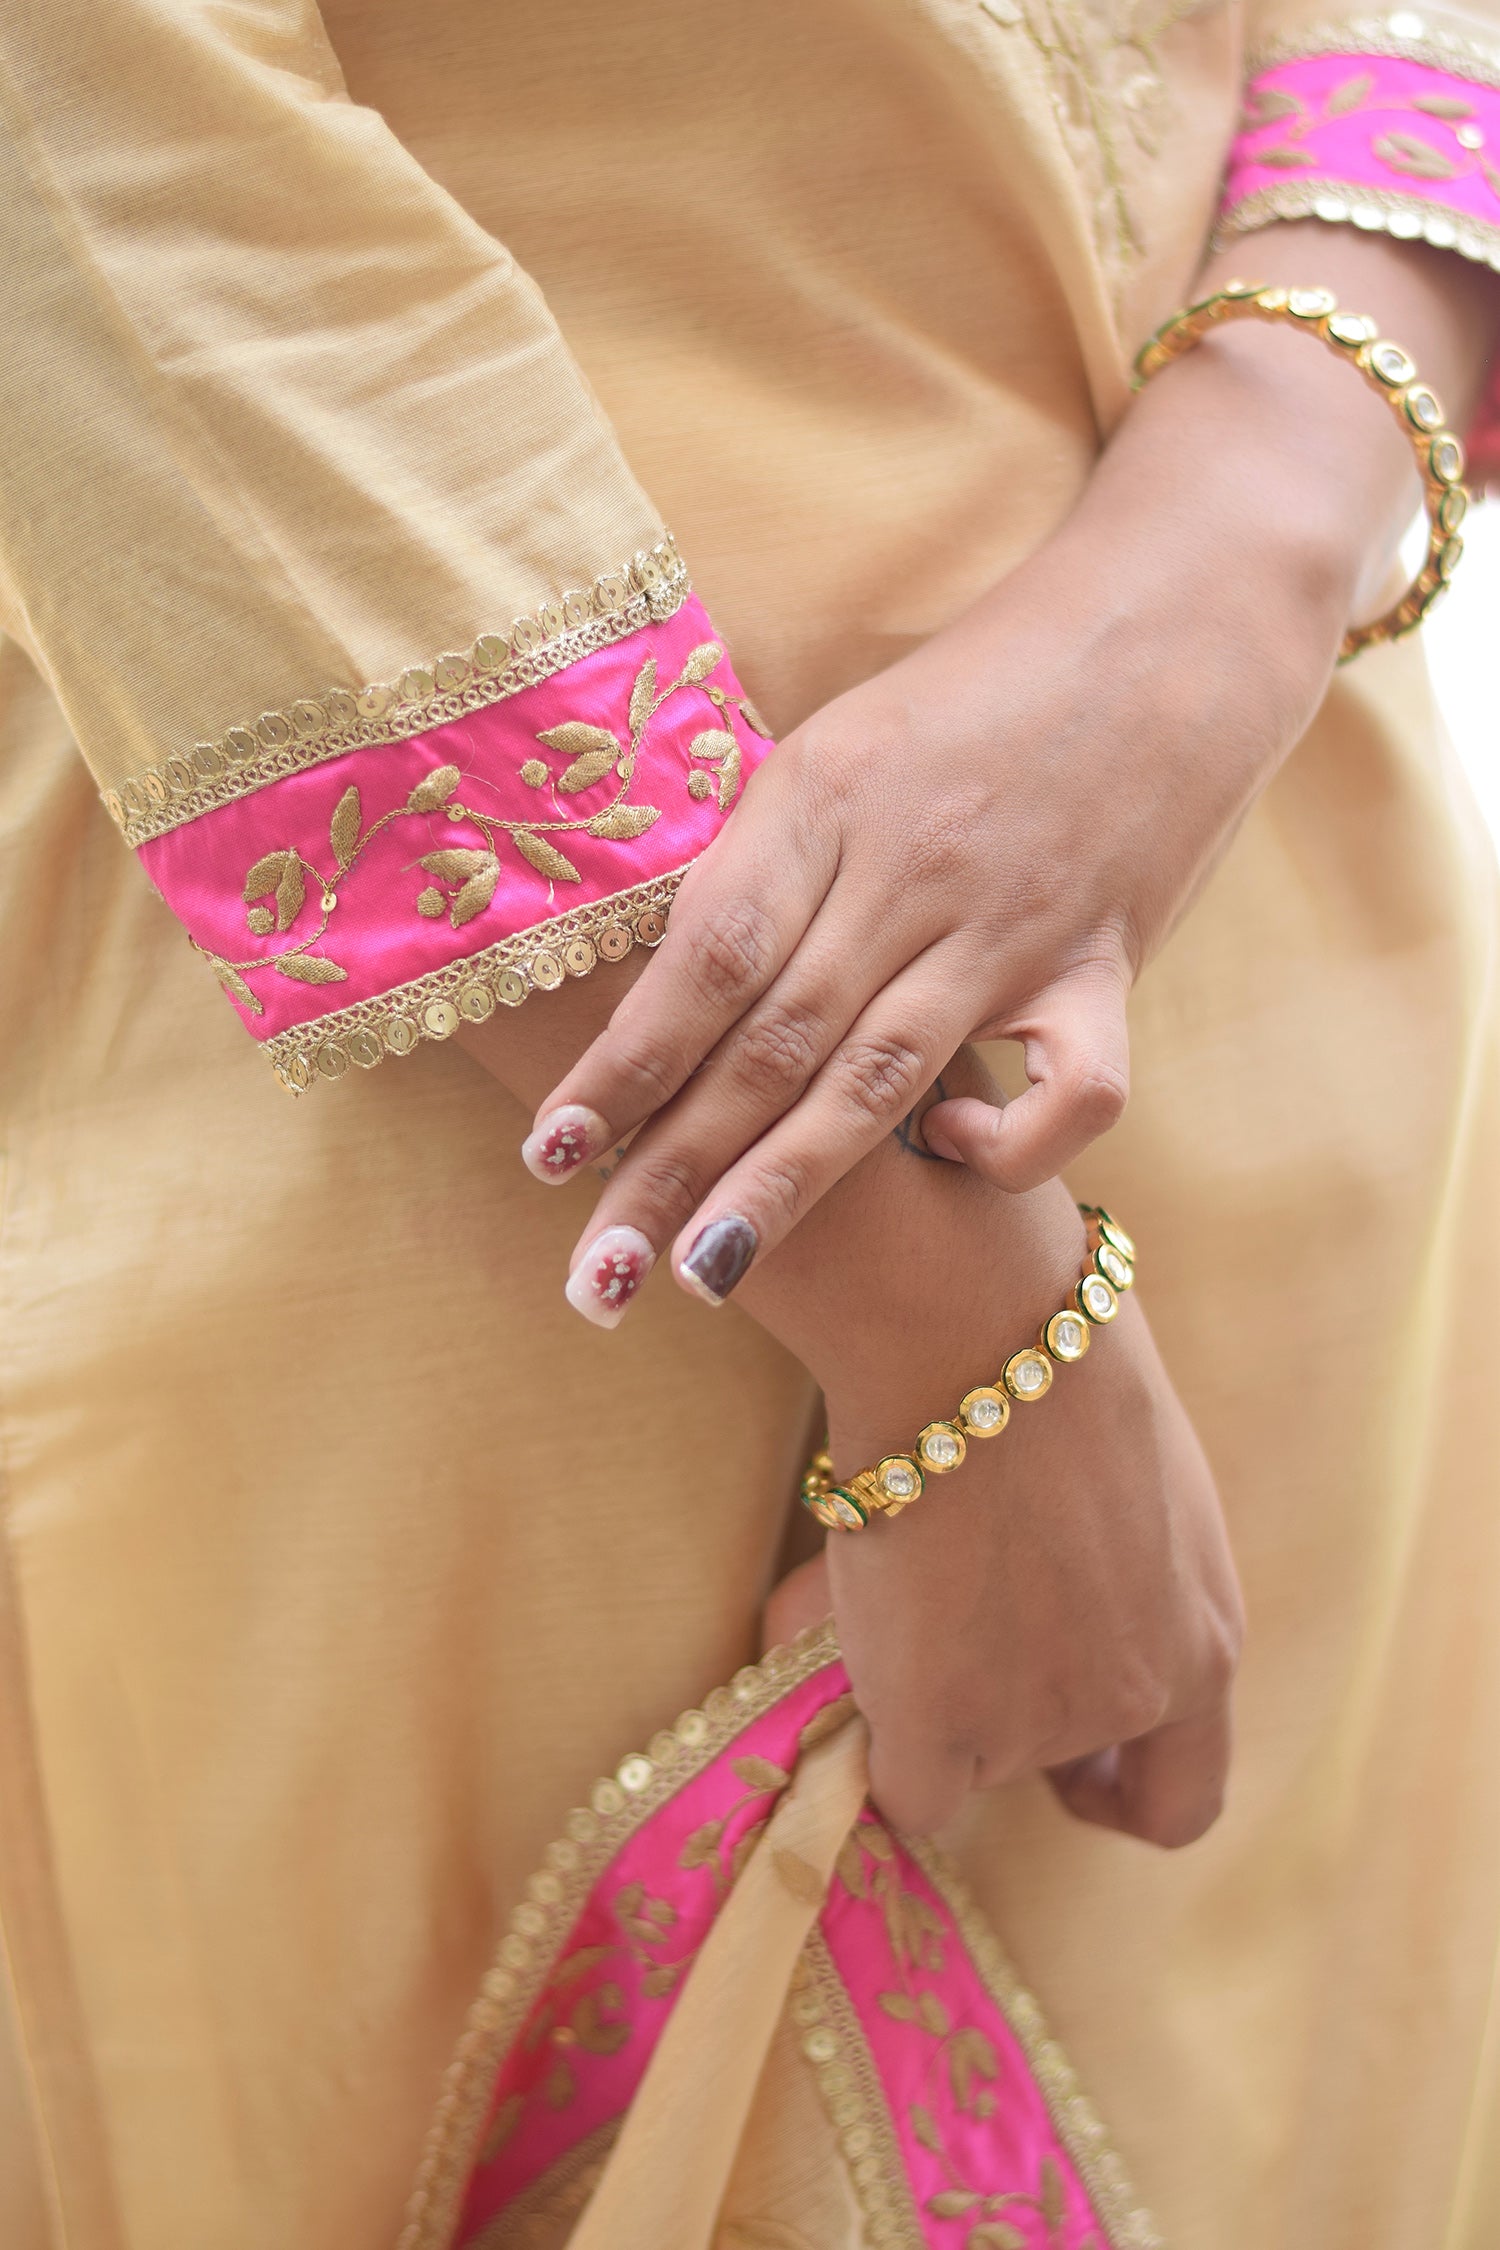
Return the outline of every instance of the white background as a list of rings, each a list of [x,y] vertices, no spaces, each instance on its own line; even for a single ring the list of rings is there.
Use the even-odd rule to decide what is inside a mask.
[[[1448,596],[1422,630],[1436,690],[1450,731],[1493,834],[1500,841],[1500,499],[1473,508],[1464,526],[1466,549]]]

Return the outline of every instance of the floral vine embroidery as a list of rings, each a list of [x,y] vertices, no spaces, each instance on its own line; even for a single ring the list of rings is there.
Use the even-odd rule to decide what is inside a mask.
[[[926,1899],[903,1886],[894,1841],[877,1820],[863,1819],[841,1846],[836,1872],[851,1895],[880,1908],[899,1983],[877,1996],[883,2014],[929,2042],[919,2083],[924,2095],[942,2075],[958,2112],[981,2120],[993,2116],[997,2101],[990,2085],[1000,2077],[1000,2062],[990,2038],[976,2025],[955,2024],[946,2003],[931,1985],[918,1982],[918,1972],[941,1976],[945,1966],[946,1925]],[[932,2101],[914,2097],[906,2108],[912,2137],[938,2159],[949,2184],[928,2197],[925,2208],[933,2218],[970,2221],[963,2234],[963,2250],[1026,2250],[1030,2238],[1005,2216],[1007,2211],[1033,2213],[1042,2221],[1048,2250],[1070,2250],[1063,2176],[1052,2154],[1043,2154],[1036,2191],[990,2192],[966,2177],[945,2142]],[[1099,2250],[1092,2231],[1076,2245],[1076,2250]]]
[[[1486,143],[1473,106],[1461,97],[1444,93],[1401,95],[1371,101],[1378,82],[1372,72],[1359,72],[1332,89],[1320,107],[1287,89],[1259,84],[1250,87],[1241,132],[1254,133],[1278,121],[1286,127],[1282,139],[1272,146],[1243,152],[1245,161],[1273,169],[1315,169],[1320,159],[1305,139],[1320,126],[1339,116],[1391,113],[1407,118],[1413,110],[1432,120],[1438,132],[1452,134],[1452,143],[1440,145],[1422,133],[1393,128],[1371,138],[1371,154],[1389,171],[1412,178],[1448,182],[1481,175],[1492,193],[1500,200],[1500,169],[1480,153]]]
[[[629,801],[636,763],[650,725],[669,699],[683,689],[698,687],[713,706],[720,724],[696,734],[689,746],[688,794],[699,801],[715,795],[720,812],[728,812],[741,786],[742,752],[729,720],[736,707],[756,733],[769,738],[770,730],[748,698],[707,682],[725,652],[716,640],[692,648],[676,678],[660,688],[656,655],[647,656],[633,683],[624,734],[582,720],[562,722],[535,737],[546,750],[569,761],[558,775],[541,758],[527,758],[518,769],[521,782],[538,791],[550,785],[559,796],[579,796],[612,776],[616,785],[604,806],[561,819],[501,819],[457,799],[464,777],[457,765],[440,765],[416,784],[405,802],[365,825],[360,790],[353,783],[342,793],[331,817],[329,843],[334,869],[327,873],[292,845],[263,854],[247,871],[243,886],[247,925],[257,936],[293,932],[312,891],[317,896],[321,918],[309,933],[275,954],[234,961],[199,946],[227,992],[256,1015],[265,1012],[245,975],[265,968],[296,982],[320,986],[347,980],[347,970],[321,946],[344,885],[375,838],[397,821],[442,812],[450,823],[468,822],[485,839],[480,847],[452,845],[422,854],[415,863],[429,879],[413,901],[418,915],[460,928],[490,907],[500,881],[504,842],[549,882],[581,882],[581,872],[551,838],[574,831],[616,842],[632,842],[660,819],[660,807]]]

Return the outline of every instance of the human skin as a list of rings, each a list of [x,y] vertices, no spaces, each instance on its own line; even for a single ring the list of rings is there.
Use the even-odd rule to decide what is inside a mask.
[[[837,1467],[845,1474],[910,1441],[1056,1309],[1078,1271],[1083,1231],[1056,1174],[1119,1115],[1125,1093],[1124,997],[1321,701],[1344,628],[1379,608],[1398,534],[1417,499],[1410,452],[1387,411],[1308,339],[1248,325],[1213,337],[1136,400],[1072,516],[1035,556],[925,647],[812,717],[766,761],[727,830],[684,880],[668,943],[632,983],[600,977],[469,1042],[523,1101],[581,1109],[586,1151],[640,1128],[579,1240],[572,1299],[595,1318],[621,1309],[589,1301],[588,1260],[602,1230],[628,1228],[638,1279],[672,1240],[677,1275],[706,1223],[746,1219],[755,1244],[735,1300],[805,1360],[824,1388]],[[1203,1832],[1222,1800],[1241,1616],[1211,1478],[1134,1306],[1048,1395],[897,1520],[839,1538],[772,1602],[773,1628],[832,1608],[872,1735],[872,1788],[899,1827],[940,1825],[970,1788],[1042,1768],[1075,1813],[1171,1845]],[[1493,278],[1426,250],[1312,225],[1275,227],[1205,273],[1329,287],[1409,347],[1459,423],[1470,410],[1500,315]],[[1005,1109],[957,1051],[971,1032],[1023,1040],[1032,1089]],[[932,1164],[892,1134],[941,1072],[959,1091],[921,1119],[924,1144],[963,1161]]]

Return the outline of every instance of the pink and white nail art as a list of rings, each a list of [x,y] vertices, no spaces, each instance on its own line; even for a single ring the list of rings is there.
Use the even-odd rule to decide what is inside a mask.
[[[575,1104],[562,1106],[546,1115],[522,1145],[522,1158],[534,1176],[549,1183],[566,1179],[608,1144],[608,1129],[604,1119],[587,1107]]]
[[[568,1301],[584,1317],[600,1327],[614,1328],[651,1271],[656,1255],[642,1232],[629,1226],[612,1226],[606,1229],[586,1248],[564,1290]]]

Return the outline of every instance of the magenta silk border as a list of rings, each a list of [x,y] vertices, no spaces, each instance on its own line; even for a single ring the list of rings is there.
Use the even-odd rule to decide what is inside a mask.
[[[360,748],[296,772],[144,843],[139,854],[154,884],[218,972],[253,1036],[267,1042],[420,981],[527,932],[544,944],[550,926],[669,877],[707,848],[769,744],[745,718],[743,692],[700,603],[691,598],[673,615],[593,652],[547,680],[466,716],[392,743]]]
[[[1113,2230],[1087,2156],[1050,2103],[1035,2056],[1054,2054],[1025,1995],[1008,2012],[934,1863],[893,1837],[867,1808],[843,1849],[789,2006],[814,2069],[871,2088],[871,2114],[839,2135],[861,2198],[877,2195],[893,2241],[939,2250],[1076,2250],[1151,2238],[1133,2228]],[[584,2152],[599,2148],[628,2109],[700,1948],[793,1773],[804,1740],[846,1716],[848,1677],[836,1658],[791,1685],[630,1832],[594,1878],[493,2076],[453,2243],[476,2245],[509,2210],[526,2206]]]
[[[1348,50],[1295,57],[1270,64],[1254,76],[1247,89],[1245,119],[1231,149],[1218,224],[1223,236],[1279,218],[1306,216],[1340,220],[1457,250],[1500,268],[1500,87],[1405,55],[1362,52],[1353,43]],[[1465,437],[1475,481],[1500,478],[1500,370],[1496,365],[1483,407]]]

